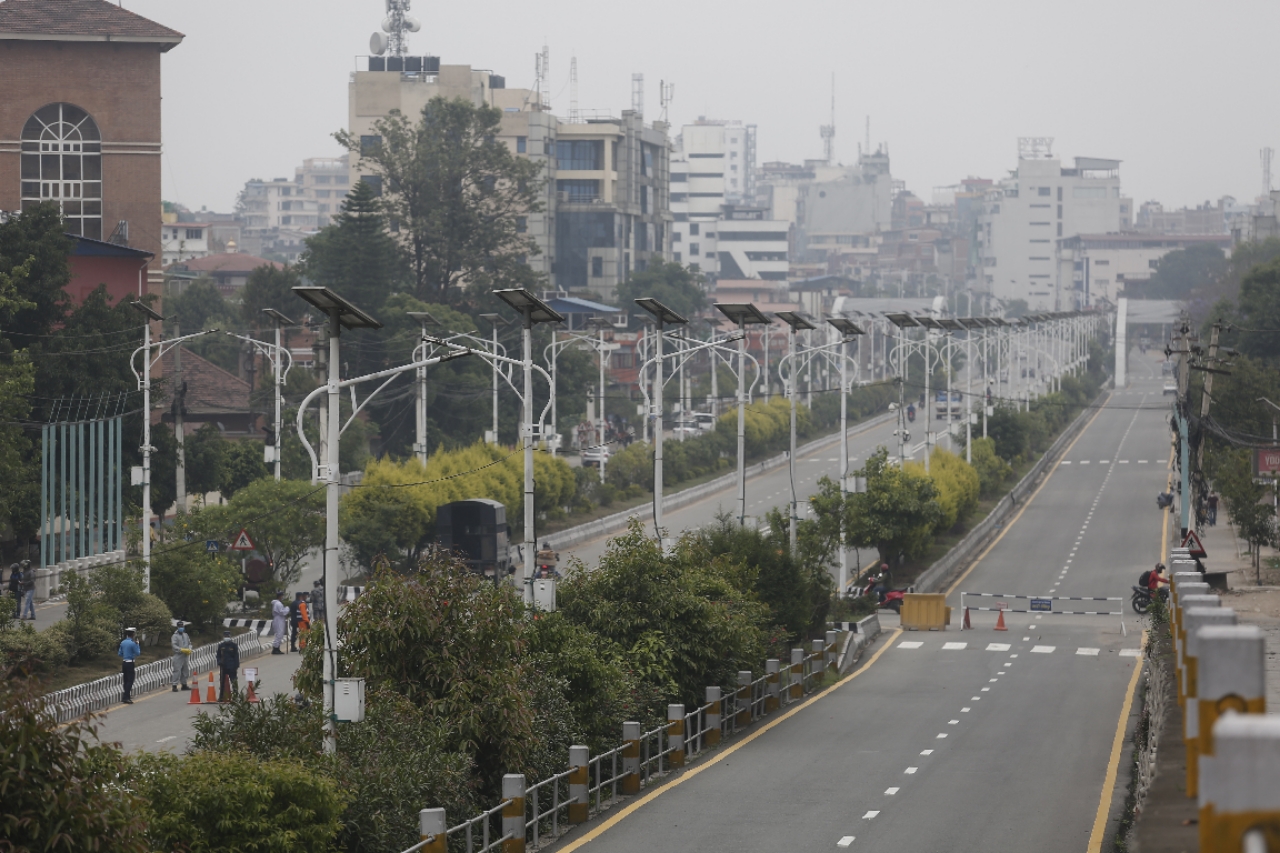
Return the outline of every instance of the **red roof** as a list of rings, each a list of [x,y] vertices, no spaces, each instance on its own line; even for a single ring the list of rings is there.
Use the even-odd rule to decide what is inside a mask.
[[[160,44],[165,51],[180,43],[184,35],[123,8],[116,3],[105,0],[0,0],[0,40],[99,41]]]
[[[250,386],[247,382],[182,346],[182,377],[187,385],[187,411],[192,414],[244,413],[248,411]],[[172,377],[174,370],[174,350],[168,350],[153,369],[152,377]],[[153,405],[166,406],[172,398],[172,388],[167,384],[162,394],[153,399]]]
[[[169,269],[211,273],[217,272],[228,273],[242,272],[246,273],[263,266],[270,266],[280,269],[285,268],[283,264],[263,258],[241,253],[219,253],[200,258],[183,261],[172,265]],[[179,227],[185,223],[177,223]]]

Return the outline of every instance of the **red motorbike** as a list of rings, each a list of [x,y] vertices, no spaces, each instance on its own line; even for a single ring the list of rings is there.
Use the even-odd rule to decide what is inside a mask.
[[[900,612],[903,601],[903,597],[911,588],[888,589],[887,585],[892,579],[880,575],[868,574],[865,584],[860,591],[856,592],[854,597],[869,597],[874,595],[877,599],[878,607]]]

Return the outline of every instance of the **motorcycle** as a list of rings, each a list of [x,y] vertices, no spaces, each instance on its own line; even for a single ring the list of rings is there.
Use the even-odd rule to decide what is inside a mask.
[[[878,607],[900,613],[903,601],[903,597],[911,588],[907,587],[897,589],[889,589],[884,585],[886,581],[891,582],[891,578],[882,578],[876,575],[869,574],[863,587],[860,591],[856,592],[854,597],[865,597],[876,596]],[[881,587],[878,591],[877,586]]]
[[[907,418],[909,422],[914,422],[916,415],[915,409],[913,405],[908,405],[906,412]]]
[[[1146,587],[1138,586],[1132,586],[1131,606],[1135,613],[1142,614],[1147,613],[1152,601],[1152,596],[1150,592]],[[1167,604],[1168,600],[1168,592],[1167,588],[1160,588],[1158,592],[1162,602]]]

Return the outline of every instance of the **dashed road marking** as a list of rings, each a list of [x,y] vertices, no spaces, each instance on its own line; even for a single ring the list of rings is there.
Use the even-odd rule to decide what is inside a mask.
[[[1141,649],[1121,649],[1118,656],[1125,657],[1141,657],[1142,653]]]
[[[957,725],[959,722],[958,718],[954,720],[949,720],[948,723],[950,725]]]
[[[991,643],[986,646],[986,651],[1007,651],[1011,648],[1010,644],[998,643]]]
[[[964,650],[967,646],[967,642],[946,642],[942,647],[943,650]]]
[[[156,743],[164,743],[175,739],[178,737],[175,735],[171,736],[165,737],[156,741]]]
[[[989,692],[991,688],[987,687],[980,688],[980,692]]]
[[[846,848],[850,847],[856,836],[843,836],[837,843],[837,848]]]
[[[903,641],[898,643],[898,648],[905,649],[915,649],[923,646],[923,642],[917,641]]]
[[[949,736],[945,733],[940,733],[937,735],[937,739],[944,739],[948,737]]]
[[[869,820],[875,818],[879,814],[879,810],[869,810],[864,814],[862,819]]]
[[[966,713],[970,712],[971,709],[968,707],[962,707],[961,712],[962,713]]]
[[[1054,652],[1056,648],[1055,646],[1038,645],[1029,650],[1033,653],[1049,654]]]
[[[1076,654],[1080,656],[1098,656],[1100,652],[1100,648],[1088,648],[1082,647],[1077,649]]]
[[[895,795],[899,791],[899,787],[891,787],[885,790],[885,794],[891,796]]]
[[[928,750],[924,750],[919,754],[926,756],[930,755],[932,754],[934,750],[930,749],[926,749]]]

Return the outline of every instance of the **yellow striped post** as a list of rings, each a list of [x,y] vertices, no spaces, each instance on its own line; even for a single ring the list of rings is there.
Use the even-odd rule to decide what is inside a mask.
[[[706,686],[705,691],[705,699],[708,706],[705,716],[705,723],[706,731],[704,737],[704,742],[707,747],[718,745],[721,741],[722,709],[722,692],[719,686]]]
[[[1184,716],[1184,741],[1186,748],[1186,795],[1193,798],[1197,796],[1199,763],[1198,758],[1199,731],[1197,718],[1198,714],[1198,663],[1201,629],[1210,626],[1227,626],[1236,624],[1236,613],[1228,607],[1185,607],[1182,614],[1182,622],[1185,627],[1184,692],[1186,699],[1186,708]]]
[[[1182,639],[1180,626],[1181,600],[1185,595],[1200,595],[1209,593],[1208,584],[1203,582],[1203,576],[1197,571],[1179,571],[1175,564],[1171,578],[1169,600],[1169,609],[1170,632],[1174,647],[1176,699],[1180,707],[1185,707],[1182,679],[1183,656]]]
[[[447,824],[445,810],[441,808],[421,809],[419,813],[420,841],[428,842],[419,849],[425,853],[447,853]]]
[[[683,768],[685,761],[685,708],[683,704],[668,704],[668,713],[667,740],[669,751],[669,766],[673,769]]]
[[[1239,714],[1228,712],[1215,723],[1211,732],[1216,754],[1205,763],[1203,783],[1199,800],[1199,850],[1203,853],[1280,850],[1280,717],[1260,714]]]
[[[833,675],[838,674],[838,669],[837,632],[833,630],[825,632],[825,664],[827,671]]]
[[[621,790],[624,795],[638,795],[640,788],[640,748],[641,726],[639,722],[629,721],[623,723],[622,769]]]
[[[589,747],[581,745],[576,745],[569,748],[569,796],[568,817],[570,824],[581,824],[587,821],[589,813]]]
[[[766,695],[764,709],[766,714],[778,710],[780,706],[780,661],[776,659],[767,659],[766,664]]]
[[[1221,600],[1217,595],[1207,594],[1191,594],[1185,589],[1179,599],[1178,612],[1176,651],[1176,658],[1178,666],[1177,692],[1185,711],[1186,699],[1187,674],[1186,623],[1186,613],[1189,608],[1196,607],[1220,607]]]
[[[1265,669],[1266,649],[1265,636],[1257,625],[1208,625],[1197,630],[1197,650],[1199,654],[1197,681],[1198,695],[1194,701],[1198,736],[1197,752],[1198,774],[1202,783],[1197,785],[1202,811],[1205,804],[1214,802],[1210,780],[1215,772],[1222,771],[1226,765],[1218,764],[1215,725],[1221,717],[1229,712],[1251,715],[1265,714],[1266,673]],[[1217,781],[1218,787],[1235,784],[1218,773]],[[1188,710],[1194,700],[1188,698]]]
[[[791,653],[789,696],[790,701],[795,701],[803,698],[803,678],[804,652],[803,648],[792,648]]]
[[[504,774],[501,789],[504,803],[502,811],[502,827],[504,836],[510,836],[502,844],[503,853],[524,853],[526,846],[526,817],[525,799],[527,790],[524,774]]]
[[[739,671],[737,678],[738,686],[735,698],[735,728],[744,728],[751,723],[751,685],[753,672],[749,671]]]

